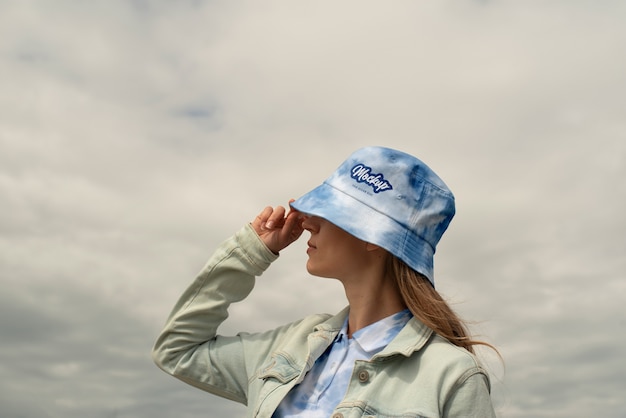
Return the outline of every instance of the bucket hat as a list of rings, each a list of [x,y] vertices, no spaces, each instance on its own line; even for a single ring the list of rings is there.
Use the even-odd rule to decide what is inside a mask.
[[[374,146],[359,149],[349,156],[322,184],[291,203],[293,208],[306,214],[321,217],[361,240],[380,246],[403,261],[414,270],[424,275],[434,287],[434,256],[437,244],[455,214],[454,195],[442,180],[424,163],[415,157],[401,151],[383,147]]]

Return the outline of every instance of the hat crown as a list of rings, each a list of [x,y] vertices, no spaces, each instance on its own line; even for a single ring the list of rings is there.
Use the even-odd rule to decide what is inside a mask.
[[[455,212],[454,196],[447,186],[428,166],[418,159],[401,151],[383,147],[365,147],[354,152],[325,180],[324,184],[303,196],[292,204],[297,210],[322,217],[360,239],[381,246],[402,260],[415,270],[423,274],[434,284],[433,257],[437,243],[447,228]]]
[[[446,185],[428,166],[418,159],[401,151],[380,147],[367,147],[356,151],[326,180],[327,184],[351,196],[357,200],[408,228],[414,227],[419,230],[427,217],[449,216],[454,214],[454,196]],[[434,234],[429,234],[432,246],[440,239]]]

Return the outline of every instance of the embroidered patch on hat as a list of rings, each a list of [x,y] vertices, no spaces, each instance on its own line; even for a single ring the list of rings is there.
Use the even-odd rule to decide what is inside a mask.
[[[370,185],[375,193],[393,189],[392,185],[385,179],[382,173],[377,174],[373,173],[371,168],[363,164],[359,163],[352,168],[351,173],[351,177],[360,183],[365,183]]]

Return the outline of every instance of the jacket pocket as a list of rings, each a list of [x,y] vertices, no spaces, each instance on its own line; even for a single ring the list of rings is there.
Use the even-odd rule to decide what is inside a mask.
[[[350,409],[342,408],[340,403],[340,408],[338,408],[338,412],[345,418],[433,418],[429,415],[424,415],[418,411],[404,412],[406,411],[380,411],[370,405],[365,406],[365,405],[354,406]]]
[[[282,355],[274,353],[269,361],[262,366],[257,374],[257,378],[265,380],[272,379],[272,378],[277,380],[283,384],[292,380],[300,374],[301,369],[295,365]]]
[[[293,385],[295,380],[300,375],[300,369],[282,355],[274,353],[269,360],[260,367],[253,377],[250,383],[250,402],[248,406],[254,413],[250,416],[259,417],[270,417],[278,406],[280,402]]]
[[[390,415],[386,414],[370,413],[366,413],[362,415],[361,414],[361,418],[428,418],[424,416],[416,414],[412,414]]]

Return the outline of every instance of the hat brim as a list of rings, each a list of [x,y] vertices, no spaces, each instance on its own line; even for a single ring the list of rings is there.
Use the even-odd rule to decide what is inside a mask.
[[[364,203],[324,182],[323,184],[317,187],[290,204],[296,210],[309,215],[319,216],[361,240],[377,245],[404,261],[411,268],[427,277],[434,287],[434,250],[430,244],[418,235],[413,233],[410,229]]]

